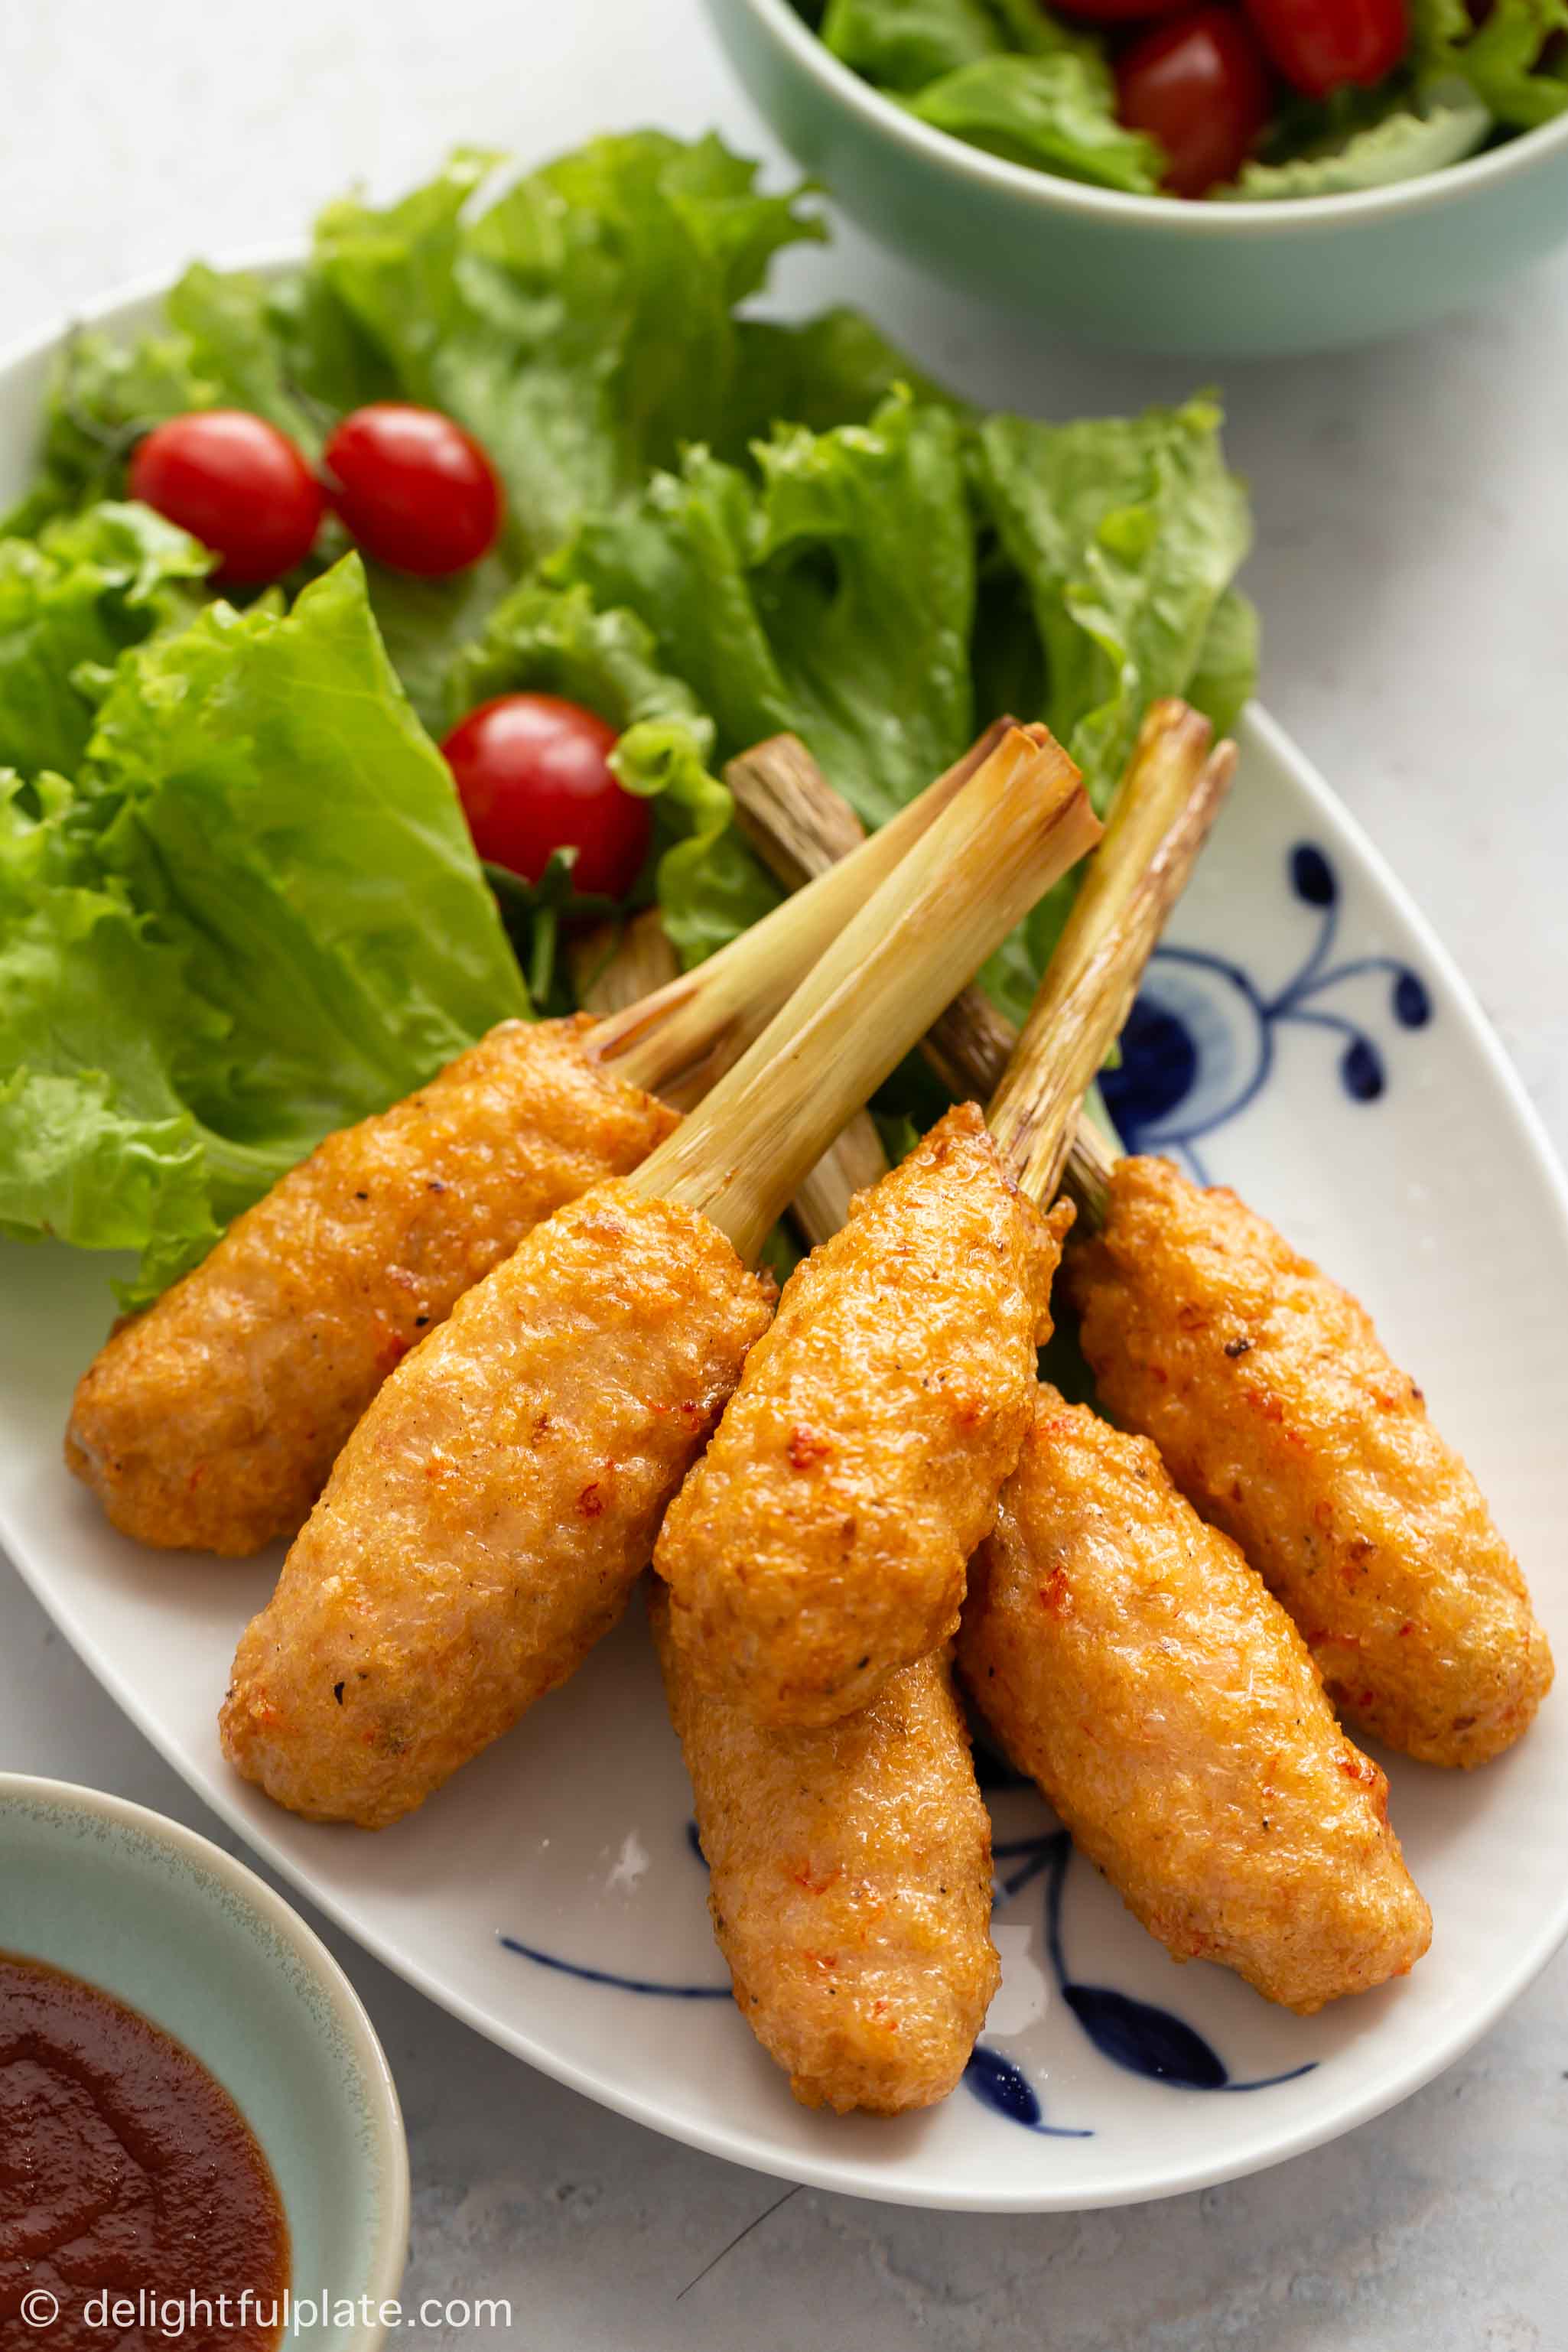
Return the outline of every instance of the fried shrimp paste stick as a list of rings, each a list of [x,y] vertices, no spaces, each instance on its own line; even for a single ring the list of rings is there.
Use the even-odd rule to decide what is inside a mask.
[[[1042,1384],[1017,1469],[1004,1489],[996,1526],[973,1562],[958,1649],[959,1668],[983,1717],[1013,1763],[1035,1780],[1079,1843],[1147,1929],[1179,1960],[1202,1957],[1232,1968],[1268,1999],[1303,2013],[1406,1972],[1428,1948],[1431,1914],[1409,1876],[1387,1814],[1387,1779],[1342,1732],[1301,1636],[1228,1538],[1205,1523],[1175,1489],[1152,1444],[1118,1431]]]
[[[221,1725],[226,1752],[240,1771],[297,1812],[380,1827],[411,1810],[573,1671],[617,1615],[648,1557],[662,1512],[704,1442],[771,1312],[771,1287],[750,1268],[779,1208],[835,1133],[1019,915],[1099,835],[1076,772],[1048,737],[1014,730],[858,915],[779,1015],[707,1101],[632,1177],[603,1184],[538,1227],[393,1374],[352,1436],[284,1568],[274,1601],[242,1637]]]
[[[743,2016],[805,2104],[898,2113],[942,2098],[960,2079],[994,1990],[999,1971],[989,1933],[989,1833],[945,1649],[937,1649],[891,1675],[870,1706],[826,1726],[764,1725],[741,1698],[704,1687],[669,1635],[669,1602],[660,1595],[650,1603],[671,1712],[691,1776],[700,1836],[710,1867],[710,1913]],[[831,793],[804,757],[731,778],[739,803],[777,835],[781,786],[808,873],[854,840],[816,821]],[[984,998],[947,1017],[963,1040],[995,1034]]]
[[[1074,1255],[1067,1277],[1100,1396],[1120,1423],[1153,1439],[1176,1483],[1205,1517],[1235,1539],[1300,1628],[1336,1706],[1366,1732],[1426,1763],[1472,1768],[1504,1750],[1526,1730],[1553,1679],[1551,1652],[1517,1564],[1467,1466],[1429,1420],[1419,1387],[1390,1360],[1364,1308],[1228,1190],[1196,1188],[1166,1160],[1124,1159],[1082,1187],[1099,1228]]]
[[[992,1895],[990,1829],[945,1655],[935,1653],[893,1679],[871,1706],[825,1728],[783,1730],[761,1725],[746,1707],[696,1688],[669,1642],[668,1593],[652,1578],[648,1605],[672,1716],[691,1773],[716,1937],[731,1972],[737,2006],[804,2105],[894,2115],[942,2099],[962,2076],[1001,1976],[989,1927]]]
[[[1067,1173],[1080,1214],[1063,1275],[1104,1400],[1120,1422],[1153,1438],[1177,1483],[1204,1516],[1237,1540],[1302,1630],[1339,1709],[1370,1734],[1426,1762],[1471,1767],[1507,1748],[1529,1726],[1552,1681],[1552,1654],[1516,1563],[1466,1465],[1428,1419],[1418,1387],[1390,1358],[1361,1305],[1228,1191],[1197,1189],[1167,1162],[1140,1158],[1110,1165],[1091,1129],[1080,1125]],[[788,842],[769,858],[788,880],[821,871],[819,842],[842,835],[822,812],[837,796],[798,760],[785,822],[750,793],[752,839]],[[954,1087],[984,1092],[1005,1048],[1005,1024],[968,991],[925,1043]],[[749,793],[743,762],[733,781]]]
[[[1236,1969],[1266,1996],[1303,2011],[1405,1972],[1426,1948],[1431,1923],[1387,1824],[1385,1778],[1341,1732],[1299,1632],[1232,1544],[1203,1522],[1175,1489],[1153,1448],[1039,1388],[1017,1468],[1004,1489],[995,1528],[972,1562],[957,1656],[984,1720],[1016,1764],[1030,1775],[1140,1920],[1179,1958],[1201,1955]],[[973,1087],[986,1087],[1008,1048],[987,1012],[957,1003],[942,1023],[941,1052]],[[808,791],[797,770],[793,840],[835,839],[825,779]],[[751,1903],[765,1911],[768,1881],[757,1872]],[[1093,1175],[1081,1128],[1074,1166]],[[763,1916],[752,1933],[764,1948],[770,1922]]]
[[[1223,795],[1225,772],[1205,768],[1207,724],[1186,714],[1147,729],[1028,1025],[985,1120],[973,1103],[952,1110],[890,1175],[855,1202],[845,1229],[796,1269],[709,1448],[668,1515],[654,1559],[673,1596],[669,1635],[701,1685],[776,1725],[825,1725],[872,1703],[892,1677],[955,1632],[969,1557],[987,1530],[1024,1438],[1066,1212],[1046,1220],[1035,1205],[1054,1192],[1080,1098],[1118,1033],[1139,973]]]
[[[149,1544],[244,1555],[300,1528],[345,1440],[392,1368],[538,1223],[605,1178],[630,1172],[673,1127],[673,1114],[653,1097],[699,1091],[742,1052],[850,917],[946,804],[990,746],[987,738],[815,893],[802,893],[698,970],[609,1019],[503,1023],[409,1098],[331,1137],[234,1223],[203,1263],[110,1339],[79,1384],[65,1455],[121,1530]]]

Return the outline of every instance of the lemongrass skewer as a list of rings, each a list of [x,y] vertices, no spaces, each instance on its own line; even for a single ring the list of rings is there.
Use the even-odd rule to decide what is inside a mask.
[[[1069,973],[1080,971],[1115,915],[1118,877],[1147,866],[1172,810],[1189,788],[1210,740],[1207,724],[1185,704],[1168,698],[1150,707],[1128,772],[1138,787],[1129,795],[1125,785],[1111,815],[1111,834],[1117,834],[1117,811],[1126,810],[1127,821],[1113,845],[1110,835],[1088,866],[1053,965],[1053,1001],[1059,1005],[1072,993]],[[776,820],[766,798],[754,793],[743,761],[727,772],[747,836],[781,880],[813,880],[846,852],[858,821],[799,744],[790,758],[792,792],[787,827]],[[976,984],[956,997],[922,1041],[921,1051],[952,1093],[984,1098],[994,1094],[1019,1042],[1017,1034]],[[1163,921],[1180,887],[1171,877],[1191,860],[1228,788],[1235,769],[1235,746],[1226,741],[1208,753],[1203,785],[1191,808],[1196,838],[1167,845],[1163,881],[1151,875],[1145,920]],[[1086,1216],[1105,1198],[1112,1160],[1090,1122],[1080,1118],[1072,1134],[1065,1170],[1068,1187]],[[1158,903],[1162,887],[1167,894],[1163,913]],[[1044,1018],[1035,1036],[1043,1043]]]
[[[858,1209],[845,1231],[797,1270],[704,1459],[667,1517],[655,1563],[672,1589],[671,1640],[703,1688],[776,1726],[823,1727],[875,1702],[892,1679],[955,1630],[969,1556],[985,1533],[1023,1441],[1067,1211],[1045,1222],[1026,1203],[1048,1201],[1079,1100],[1116,1034],[1131,989],[1218,804],[1225,775],[1202,766],[1206,736],[1174,759],[1135,758],[1097,857],[1104,863],[1084,917],[1067,927],[985,1123],[973,1103],[955,1107]]]
[[[842,860],[692,971],[671,980],[655,994],[600,1021],[583,1042],[587,1057],[620,1080],[675,1100],[682,1087],[691,1099],[750,1045],[792,990],[989,757],[994,730],[991,730],[900,813]]]
[[[1234,763],[1219,757],[1205,762],[1209,730],[1199,720],[1199,731],[1146,727],[1107,827],[1016,1046],[992,1097],[986,1118],[1000,1151],[1024,1192],[1043,1205],[1059,1184],[1084,1096],[1122,1027],[1145,965],[1226,794]]]
[[[699,1209],[731,1239],[742,1258],[752,1258],[784,1203],[855,1108],[861,1105],[1001,937],[1101,835],[1073,766],[1045,730],[1013,730],[796,990],[788,1005],[709,1097],[700,1121],[691,1120],[663,1142],[627,1181],[632,1192]]]
[[[650,906],[624,923],[608,922],[596,926],[574,945],[569,960],[580,1007],[603,1022],[625,1012],[679,979],[680,961],[666,931],[660,908]]]
[[[583,941],[575,961],[590,976],[580,985],[584,1009],[605,1017],[640,1001],[678,975],[679,961],[657,908],[648,908],[623,927],[604,926]],[[842,1225],[854,1193],[879,1181],[889,1167],[874,1119],[864,1108],[854,1115],[797,1190],[790,1204],[791,1215],[813,1247]],[[756,776],[789,775],[795,754],[810,759],[793,739],[779,737],[743,756]],[[847,853],[858,845],[853,838],[845,845]]]

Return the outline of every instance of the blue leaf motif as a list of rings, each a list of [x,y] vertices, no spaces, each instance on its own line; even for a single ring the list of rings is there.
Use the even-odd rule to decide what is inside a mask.
[[[1069,1982],[1062,1986],[1064,1999],[1094,2046],[1116,2065],[1147,2077],[1205,2091],[1221,2089],[1228,2083],[1228,2072],[1209,2043],[1191,2027],[1173,2013],[1109,1988]]]
[[[1121,1036],[1119,1066],[1102,1075],[1101,1090],[1110,1118],[1125,1139],[1169,1117],[1191,1093],[1198,1074],[1198,1049],[1187,1026],[1173,1011],[1142,996],[1136,1001]]]
[[[1393,992],[1393,1008],[1396,1020],[1407,1029],[1425,1026],[1432,1018],[1432,1003],[1426,986],[1415,972],[1406,969],[1399,971]]]
[[[1328,908],[1335,904],[1338,893],[1337,880],[1329,860],[1322,851],[1313,844],[1302,843],[1292,850],[1289,862],[1291,883],[1296,895],[1307,905],[1319,908]]]
[[[1364,1103],[1377,1099],[1385,1088],[1385,1075],[1380,1055],[1367,1038],[1356,1035],[1347,1046],[1341,1062],[1341,1075],[1345,1088],[1354,1100]]]
[[[1024,2071],[1000,2053],[977,2043],[965,2067],[963,2078],[968,2088],[985,2105],[1006,2119],[1045,2137],[1077,2138],[1095,2136],[1090,2128],[1056,2126],[1047,2123],[1037,2095]]]
[[[1040,2124],[1044,2118],[1037,2096],[1022,2070],[999,2053],[977,2043],[965,2068],[965,2079],[972,2092],[984,2103],[1010,2120],[1033,2128]]]

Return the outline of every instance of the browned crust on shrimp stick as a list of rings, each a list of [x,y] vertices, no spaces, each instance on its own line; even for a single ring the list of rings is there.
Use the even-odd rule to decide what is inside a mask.
[[[704,1108],[634,1173],[560,1211],[461,1301],[450,1321],[398,1369],[356,1430],[283,1570],[278,1598],[243,1639],[222,1727],[230,1759],[293,1811],[379,1826],[409,1811],[572,1670],[613,1620],[647,1559],[658,1525],[767,1319],[773,1288],[744,1269],[784,1202],[851,1109],[884,1077],[958,981],[1097,831],[1073,767],[1043,731],[1014,730],[853,920]]]
[[[1298,1631],[1227,1538],[1204,1523],[1177,1492],[1149,1441],[1122,1433],[1042,1384],[1018,1468],[1005,1489],[995,1528],[973,1562],[958,1654],[965,1683],[1006,1754],[1030,1775],[1135,1915],[1178,1960],[1205,1957],[1235,1969],[1268,1999],[1304,2013],[1405,1972],[1427,1948],[1432,1924],[1388,1822],[1386,1777],[1341,1730]]]
[[[1069,1257],[1067,1277],[1082,1318],[1082,1344],[1110,1412],[1154,1440],[1176,1482],[1205,1517],[1237,1540],[1300,1627],[1338,1707],[1373,1736],[1426,1762],[1474,1767],[1509,1747],[1529,1726],[1553,1677],[1551,1653],[1516,1562],[1464,1463],[1430,1423],[1417,1385],[1391,1361],[1363,1308],[1227,1190],[1198,1190],[1166,1161],[1124,1159],[1111,1175],[1105,1231]]]
[[[768,1318],[772,1285],[745,1268],[728,1242],[700,1213],[638,1197],[617,1182],[561,1210],[457,1306],[451,1317],[384,1386],[340,1457],[325,1492],[288,1557],[273,1600],[242,1636],[221,1721],[224,1752],[241,1773],[297,1813],[379,1828],[405,1814],[571,1673],[617,1617],[649,1554],[662,1509],[698,1453]]]
[[[805,2105],[894,2115],[942,2099],[960,2079],[1001,1976],[989,1929],[992,1887],[990,1831],[945,1654],[933,1654],[892,1679],[870,1707],[823,1729],[768,1730],[744,1708],[696,1688],[668,1635],[667,1596],[655,1586],[649,1604],[671,1711],[693,1785],[700,1837],[710,1872],[710,1911],[742,2015]]]
[[[108,1341],[79,1384],[66,1442],[67,1464],[96,1492],[115,1527],[148,1544],[245,1555],[300,1528],[345,1441],[392,1368],[537,1223],[596,1182],[634,1169],[677,1122],[654,1097],[595,1067],[581,1050],[590,1022],[503,1023],[410,1097],[331,1137],[231,1226],[205,1262]]]
[[[503,1024],[406,1100],[332,1137],[232,1227],[205,1262],[105,1348],[79,1387],[65,1455],[124,1532],[154,1545],[245,1554],[300,1528],[347,1434],[397,1359],[542,1219],[604,1178],[629,1173],[669,1133],[675,1120],[642,1090],[678,1083],[684,1101],[732,1063],[813,961],[1009,731],[1003,721],[857,853],[708,961],[600,1023]]]
[[[1051,1330],[1047,1301],[1068,1212],[1044,1220],[1006,1179],[978,1108],[966,1104],[948,1113],[894,1172],[856,1199],[847,1225],[796,1268],[706,1455],[668,1513],[654,1563],[673,1590],[672,1638],[701,1687],[744,1700],[763,1721],[819,1726],[871,1702],[903,1665],[946,1641],[955,1630],[968,1558],[992,1521],[998,1487],[1016,1462],[1026,1425],[1036,1349]]]

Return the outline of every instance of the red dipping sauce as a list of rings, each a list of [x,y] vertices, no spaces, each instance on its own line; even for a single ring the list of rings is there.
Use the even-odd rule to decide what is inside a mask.
[[[91,1984],[42,1963],[0,1952],[0,2352],[270,2352],[280,2336],[289,2272],[288,2231],[277,2187],[260,2147],[234,2101],[198,2060],[151,2021]]]

